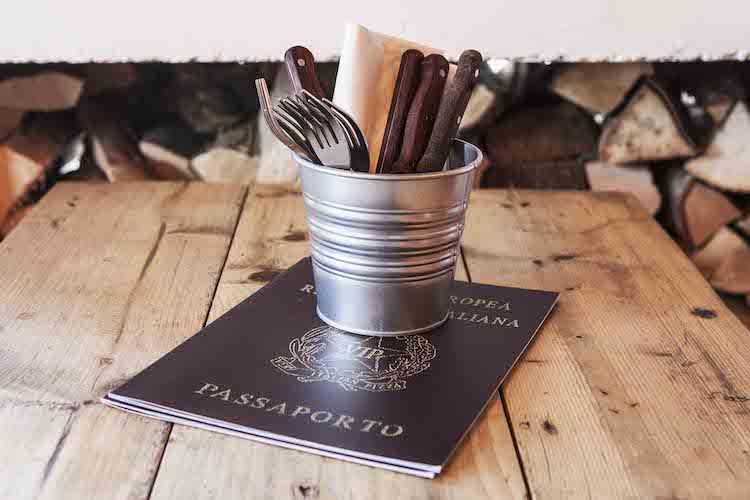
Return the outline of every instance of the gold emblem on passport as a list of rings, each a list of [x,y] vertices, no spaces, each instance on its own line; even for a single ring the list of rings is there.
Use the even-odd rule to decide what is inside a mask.
[[[333,382],[348,391],[365,390],[376,392],[401,390],[406,387],[406,379],[429,368],[430,362],[436,355],[436,348],[425,338],[418,335],[391,337],[363,337],[349,334],[329,326],[323,326],[308,331],[303,337],[292,340],[289,345],[290,357],[279,356],[270,361],[275,367],[286,374],[294,376],[301,382]]]

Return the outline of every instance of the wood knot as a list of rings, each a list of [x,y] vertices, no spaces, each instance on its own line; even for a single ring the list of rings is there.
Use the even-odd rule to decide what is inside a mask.
[[[544,420],[542,426],[545,431],[550,434],[555,435],[559,432],[558,431],[555,425],[548,420]]]
[[[308,238],[306,232],[302,231],[290,231],[285,235],[281,238],[285,241],[292,242],[300,241],[304,241]]]
[[[691,310],[692,315],[705,319],[715,319],[718,315],[714,310],[698,307]]]
[[[319,498],[319,488],[317,485],[308,483],[306,484],[299,484],[296,489],[295,497],[302,498]]]

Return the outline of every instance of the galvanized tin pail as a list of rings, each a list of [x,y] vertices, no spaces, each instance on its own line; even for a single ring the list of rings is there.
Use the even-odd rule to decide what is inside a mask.
[[[433,329],[447,320],[450,290],[459,253],[459,246],[475,170],[482,158],[481,150],[468,143],[455,139],[448,161],[448,169],[435,173],[394,175],[360,173],[321,166],[293,155],[299,166],[310,237],[318,316],[327,324],[348,332],[366,335],[391,336],[414,334]]]

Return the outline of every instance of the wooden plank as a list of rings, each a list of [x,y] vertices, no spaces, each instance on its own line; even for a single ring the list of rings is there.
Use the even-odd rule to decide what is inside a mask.
[[[725,306],[685,256],[630,195],[552,192],[479,192],[473,196],[464,239],[464,249],[471,278],[478,282],[563,291],[560,302],[534,343],[504,386],[508,411],[532,495],[538,497],[746,498],[750,481],[750,334]]]
[[[495,401],[477,424],[448,466],[446,472],[436,480],[427,480],[262,444],[182,426],[174,427],[155,483],[152,498],[254,498],[258,497],[331,498],[392,498],[395,491],[404,498],[448,497],[452,498],[525,497],[526,491],[510,432],[501,404]],[[307,231],[302,200],[299,194],[274,192],[257,187],[254,199],[246,204],[210,313],[210,321],[216,318],[308,253]],[[467,278],[462,267],[458,278]]]
[[[147,498],[167,439],[169,425],[106,408],[97,402],[100,397],[160,357],[204,324],[244,197],[244,188],[201,184],[151,183],[92,185],[62,183],[57,185],[0,245],[0,346],[0,433],[14,439],[0,439],[0,496],[6,498]]]

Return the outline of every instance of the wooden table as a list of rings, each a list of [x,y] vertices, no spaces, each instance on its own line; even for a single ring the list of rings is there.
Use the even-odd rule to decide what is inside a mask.
[[[460,275],[479,282],[563,291],[559,305],[505,385],[500,398],[480,420],[440,478],[430,481],[139,417],[101,406],[97,398],[144,368],[309,252],[300,194],[201,184],[150,183],[109,185],[64,184],[56,186],[0,246],[0,498],[250,498],[261,497],[388,498],[579,497],[747,498],[750,494],[750,334],[726,308],[689,261],[632,198],[611,194],[503,191],[475,192],[469,213]]]

